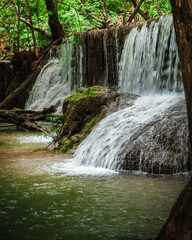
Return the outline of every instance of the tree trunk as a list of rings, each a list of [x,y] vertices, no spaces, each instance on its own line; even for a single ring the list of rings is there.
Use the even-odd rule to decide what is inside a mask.
[[[145,13],[148,19],[149,19],[149,11],[146,0],[144,0],[146,9],[146,13]]]
[[[191,240],[192,238],[192,179],[191,179],[178,198],[171,211],[169,218],[167,222],[163,227],[159,235],[156,240]]]
[[[53,41],[61,37],[64,37],[64,31],[58,17],[57,8],[56,8],[54,3],[53,0],[46,0],[47,12],[48,10],[49,18],[49,25],[51,30],[52,36],[52,41]]]
[[[189,134],[190,140],[190,154],[189,158],[191,159],[192,140],[192,24],[191,26],[192,18],[192,0],[171,0],[172,9],[178,49],[181,65],[186,100],[188,117]],[[160,240],[192,240],[192,181],[191,179],[186,187],[180,195],[173,208],[171,212],[168,220],[161,231],[157,239]]]
[[[21,16],[20,8],[20,4],[19,0],[17,0],[17,10],[18,8],[17,15],[17,50],[15,51],[19,52],[20,48],[20,16],[21,18],[20,14]]]
[[[33,25],[28,21],[22,17],[21,16],[20,20],[25,23],[26,23],[26,25],[32,29],[33,29],[38,32],[42,35],[46,36],[48,39],[51,39],[52,37],[47,31],[42,28],[39,28]]]
[[[102,27],[107,28],[108,26],[108,21],[107,8],[107,0],[106,3],[105,2],[106,6],[105,7],[102,1],[103,0],[99,0],[100,5],[102,10],[105,23],[106,24]]]
[[[192,23],[192,1],[190,0],[171,0],[172,7],[173,11],[174,23],[176,33],[176,37],[181,65],[185,94],[187,107],[188,119],[190,138],[190,143],[192,148]]]
[[[157,11],[158,16],[159,16],[163,13],[161,13],[161,8],[159,4],[158,0],[155,0],[155,3]]]
[[[126,11],[127,13],[126,6],[126,0],[124,0],[124,4],[123,13],[123,24],[125,24],[126,20]]]
[[[34,48],[34,50],[36,58],[40,57],[39,56],[38,49],[36,41],[36,36],[35,35],[34,28],[31,28],[31,32],[33,40]],[[30,24],[33,25],[32,14],[31,9],[29,3],[29,1],[27,0],[26,0],[29,16]]]

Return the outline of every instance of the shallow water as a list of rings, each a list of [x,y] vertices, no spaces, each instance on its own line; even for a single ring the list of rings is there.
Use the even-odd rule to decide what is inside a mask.
[[[153,239],[158,233],[167,218],[171,208],[176,199],[188,180],[187,178],[175,177],[149,177],[118,174],[117,172],[101,171],[97,175],[93,175],[94,169],[81,172],[70,173],[58,168],[59,164],[65,161],[63,155],[59,155],[40,151],[34,151],[34,149],[45,147],[46,143],[41,142],[47,139],[39,139],[36,134],[33,138],[30,134],[16,133],[4,133],[0,132],[0,217],[1,221],[0,230],[0,239],[43,239],[54,240],[67,239]]]

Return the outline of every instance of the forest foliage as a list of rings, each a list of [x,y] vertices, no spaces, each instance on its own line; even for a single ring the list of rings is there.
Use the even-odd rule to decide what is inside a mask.
[[[44,49],[51,41],[51,33],[48,21],[50,15],[55,14],[51,11],[48,11],[46,7],[46,0],[1,0],[0,7],[0,57],[12,53],[27,49]],[[59,20],[62,25],[66,35],[91,29],[100,29],[115,25],[125,24],[129,19],[135,8],[134,3],[138,4],[140,0],[53,0],[55,7],[54,11],[58,11]],[[170,0],[143,0],[140,9],[149,18],[153,18],[160,15],[170,13],[171,9]],[[132,21],[141,21],[145,19],[138,12]]]

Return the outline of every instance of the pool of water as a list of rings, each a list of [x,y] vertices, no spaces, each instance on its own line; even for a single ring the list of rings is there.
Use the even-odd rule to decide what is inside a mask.
[[[188,177],[159,177],[141,176],[121,174],[115,172],[101,171],[94,175],[94,168],[85,173],[84,171],[75,174],[67,172],[61,168],[58,170],[59,166],[66,161],[66,156],[36,150],[45,147],[49,140],[35,134],[0,132],[0,239],[4,240],[17,239],[58,240],[89,239],[128,239],[132,240],[137,239],[153,239],[158,233],[168,217],[171,208],[176,199],[188,180]]]

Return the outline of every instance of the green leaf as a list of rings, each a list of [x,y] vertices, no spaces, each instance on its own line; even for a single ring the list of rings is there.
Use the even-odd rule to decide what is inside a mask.
[[[52,11],[48,11],[49,16],[50,15],[53,15]]]

